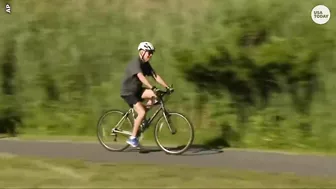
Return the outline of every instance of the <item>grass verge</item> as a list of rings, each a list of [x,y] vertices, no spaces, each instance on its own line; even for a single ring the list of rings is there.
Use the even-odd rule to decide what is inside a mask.
[[[300,177],[288,174],[269,174],[250,172],[235,171],[213,168],[193,168],[182,166],[174,166],[127,164],[107,164],[86,162],[77,160],[43,159],[31,158],[27,157],[23,158],[8,154],[0,154],[1,159],[0,164],[2,170],[0,173],[0,185],[4,187],[16,187],[35,188],[58,187],[66,188],[79,187],[83,188],[106,187],[121,188],[130,187],[138,188],[141,182],[141,187],[182,188],[180,187],[215,188],[223,187],[226,188],[301,188],[305,187],[322,188],[320,187],[330,188],[336,186],[336,178]]]

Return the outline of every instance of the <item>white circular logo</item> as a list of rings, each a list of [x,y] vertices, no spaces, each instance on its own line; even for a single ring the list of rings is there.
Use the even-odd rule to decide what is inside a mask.
[[[330,12],[329,8],[323,5],[318,5],[314,7],[311,12],[311,16],[313,21],[317,24],[324,24],[328,22],[330,18]]]

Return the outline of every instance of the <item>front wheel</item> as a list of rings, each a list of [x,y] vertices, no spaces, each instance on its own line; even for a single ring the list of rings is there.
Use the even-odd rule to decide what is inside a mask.
[[[162,115],[159,119],[154,129],[154,134],[155,140],[157,144],[161,149],[167,153],[176,155],[181,154],[188,150],[194,139],[194,128],[190,121],[186,117],[180,113],[175,112],[171,112]]]

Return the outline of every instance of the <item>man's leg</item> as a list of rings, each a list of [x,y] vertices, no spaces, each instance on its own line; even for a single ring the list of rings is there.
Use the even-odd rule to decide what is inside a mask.
[[[145,89],[141,96],[142,99],[148,99],[147,103],[146,104],[146,105],[148,108],[154,104],[156,99],[156,95],[155,94],[152,90],[146,89]]]
[[[144,107],[141,102],[141,90],[140,92],[139,90],[140,94],[133,94],[125,96],[121,96],[129,106],[129,107],[134,109],[136,111],[137,115],[137,116],[134,121],[132,134],[128,140],[126,142],[132,146],[132,147],[136,147],[140,144],[139,143],[136,137],[137,133],[137,132],[142,121],[145,116],[145,111]]]
[[[133,107],[136,112],[137,112],[137,116],[135,120],[134,121],[134,126],[132,134],[133,137],[136,137],[139,127],[142,121],[145,117],[145,113],[146,113],[145,109],[141,102],[137,102],[134,106],[135,107]]]
[[[139,95],[133,96],[132,97],[129,101],[133,101],[129,103],[134,104],[133,107],[133,109],[137,112],[137,116],[138,115],[134,121],[134,125],[132,133],[132,135],[128,141],[126,142],[134,147],[138,146],[138,141],[136,137],[137,133],[142,122],[145,117],[146,113],[146,111],[142,103],[141,104],[141,99],[149,99],[150,106],[153,103],[151,99],[155,98],[156,97],[155,93],[151,90],[147,89],[144,90],[143,91],[141,95],[139,92]],[[136,99],[136,101],[138,102],[134,103]]]
[[[139,144],[138,139],[136,137],[140,125],[145,116],[145,110],[141,102],[136,102],[138,103],[134,104],[133,108],[136,112],[137,113],[137,117],[135,118],[133,128],[132,135],[127,141],[127,143],[131,145],[133,147],[137,147]]]

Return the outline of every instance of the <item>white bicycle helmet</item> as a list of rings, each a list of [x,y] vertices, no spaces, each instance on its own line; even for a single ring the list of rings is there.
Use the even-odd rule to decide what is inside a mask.
[[[138,46],[138,51],[141,50],[149,51],[153,51],[154,53],[155,49],[154,46],[149,42],[141,42]]]

